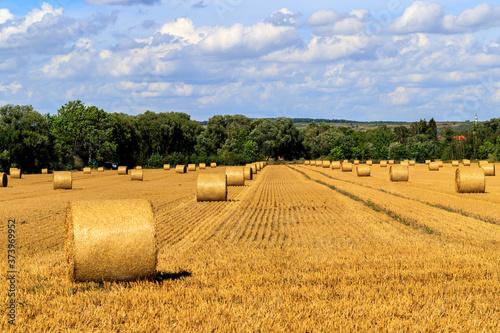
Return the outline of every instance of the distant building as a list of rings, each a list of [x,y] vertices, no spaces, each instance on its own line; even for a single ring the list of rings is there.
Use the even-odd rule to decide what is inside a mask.
[[[476,112],[475,117],[475,122],[477,125],[478,121],[478,117]]]
[[[462,135],[458,135],[460,136],[454,136],[451,138],[455,139],[459,140],[457,141],[466,140],[466,137]]]

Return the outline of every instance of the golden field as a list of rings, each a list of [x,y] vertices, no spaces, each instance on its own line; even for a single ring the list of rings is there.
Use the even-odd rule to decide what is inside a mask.
[[[259,331],[300,332],[496,332],[500,330],[500,181],[498,176],[487,177],[486,194],[457,194],[454,188],[454,168],[447,164],[438,171],[430,172],[424,164],[410,167],[409,182],[390,183],[387,169],[374,164],[371,177],[356,177],[356,173],[302,165],[267,166],[244,186],[228,187],[228,202],[196,202],[196,181],[198,172],[225,172],[222,167],[180,174],[170,171],[144,169],[144,182],[132,182],[129,176],[119,176],[115,170],[85,175],[81,172],[73,173],[73,190],[52,190],[52,175],[24,175],[22,179],[9,179],[9,186],[0,190],[0,245],[4,254],[0,269],[7,272],[7,220],[16,218],[17,310],[16,326],[9,325],[5,305],[1,316],[0,331],[87,332],[99,331],[132,332],[255,332]],[[70,200],[130,199],[149,199],[153,205],[158,249],[157,279],[130,282],[80,283],[67,281],[65,258],[65,207]],[[0,288],[7,305],[7,281],[3,279]]]

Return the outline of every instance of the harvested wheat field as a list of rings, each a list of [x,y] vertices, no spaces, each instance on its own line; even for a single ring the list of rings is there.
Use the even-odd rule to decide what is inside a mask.
[[[305,165],[267,166],[242,186],[227,186],[227,201],[196,201],[197,174],[205,172],[225,173],[223,166],[179,174],[172,170],[143,170],[143,182],[133,182],[114,171],[85,175],[81,172],[74,172],[72,190],[53,190],[52,175],[24,175],[19,179],[9,179],[8,186],[0,189],[0,231],[7,236],[7,220],[16,219],[17,269],[17,326],[9,326],[6,310],[2,312],[0,331],[115,331],[152,332],[245,331],[322,332],[344,331],[435,332],[464,331],[495,332],[500,330],[500,182],[498,176],[487,177],[486,193],[458,194],[454,188],[454,167],[446,164],[437,172],[429,172],[426,165],[410,166],[408,182],[390,182],[387,168],[372,167],[371,177],[357,177],[356,173]],[[65,211],[69,200],[148,199],[152,204],[158,249],[156,278],[123,282],[69,282],[65,260]],[[7,249],[7,237],[1,237],[0,246]],[[1,289],[8,290],[7,280],[3,279]],[[1,269],[7,272],[7,263],[3,259]]]

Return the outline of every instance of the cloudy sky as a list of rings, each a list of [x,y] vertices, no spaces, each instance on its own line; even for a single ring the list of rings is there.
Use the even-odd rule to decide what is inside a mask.
[[[190,0],[58,0],[36,1],[0,0],[0,104],[31,104],[38,112],[54,114],[66,102],[78,99],[107,111],[139,114],[146,110],[187,112],[195,120],[206,120],[214,114],[243,114],[250,117],[302,117],[362,120],[394,120],[413,121],[433,117],[438,120],[472,120],[476,111],[481,121],[500,116],[500,6],[497,1],[449,0],[433,2],[397,0],[306,1]]]

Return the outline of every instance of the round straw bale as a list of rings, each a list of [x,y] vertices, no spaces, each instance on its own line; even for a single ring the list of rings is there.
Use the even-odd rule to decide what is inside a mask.
[[[213,162],[210,164],[211,169],[212,168],[216,168],[217,167],[217,163]]]
[[[261,171],[261,167],[260,163],[256,162],[255,164],[256,166],[257,172]]]
[[[104,172],[104,167],[98,167],[98,172]]]
[[[389,169],[389,172],[390,180],[394,182],[401,181],[408,181],[409,177],[409,171],[408,166],[396,165],[391,165]]]
[[[83,169],[83,173],[86,174],[91,174],[91,169],[90,167],[86,167]]]
[[[415,160],[409,160],[409,166],[415,166],[416,163]]]
[[[485,184],[486,186],[484,171],[482,168],[468,168],[464,169],[458,168],[455,172],[455,188],[458,193],[485,193]]]
[[[432,161],[429,160],[425,160],[425,164],[429,165],[428,164]]]
[[[439,163],[437,162],[430,162],[428,165],[428,170],[431,171],[439,171]]]
[[[143,278],[151,278],[156,274],[157,256],[157,248],[152,206],[149,201],[142,199],[130,200],[78,201],[69,203],[66,213],[66,258],[68,265],[68,274],[70,281],[128,281]]]
[[[493,164],[483,164],[481,168],[485,171],[484,172],[485,176],[495,176],[495,165]]]
[[[136,166],[135,169],[137,170],[141,170],[142,168],[142,166]]]
[[[304,163],[304,165],[310,165],[310,161],[309,160],[305,160]]]
[[[227,179],[226,174],[222,173],[199,173],[197,181],[197,201],[227,201]]]
[[[371,174],[371,167],[368,165],[357,165],[356,168],[356,172],[358,177],[369,177]]]
[[[437,161],[437,162],[439,166],[439,167],[443,167],[444,165],[443,161]]]
[[[135,169],[130,171],[131,180],[143,181],[143,173],[142,169]]]
[[[343,163],[349,163],[349,160],[343,160],[342,164]]]
[[[400,165],[405,166],[409,166],[409,161],[407,160],[403,160],[405,161],[401,161],[400,164]]]
[[[118,169],[118,175],[127,175],[128,171],[128,170],[127,166],[119,166]]]
[[[244,179],[247,180],[252,180],[252,171],[251,167],[244,167]]]
[[[19,179],[22,178],[22,173],[21,169],[15,168],[11,168],[10,171],[10,177],[13,178]]]
[[[310,165],[313,166],[317,165],[316,164],[316,161],[310,161]]]
[[[163,169],[166,170],[170,170],[170,164],[164,164]]]
[[[452,167],[458,167],[459,165],[459,161],[457,160],[453,160],[452,163]]]
[[[177,165],[176,168],[176,173],[178,173],[182,174],[186,173],[186,166],[184,165]]]
[[[394,160],[389,160],[388,163],[388,165],[394,165]]]
[[[201,169],[206,169],[206,163],[199,163],[199,164],[198,168]]]
[[[464,166],[470,166],[470,160],[464,159],[463,158],[462,162]]]
[[[252,171],[252,174],[257,174],[257,169],[256,164],[252,163],[245,165],[249,167],[250,167]]]
[[[331,169],[341,169],[341,165],[340,161],[333,161],[331,164]]]
[[[478,161],[478,166],[481,167],[484,165],[488,165],[486,164],[490,163],[486,160],[480,160],[482,161]]]
[[[345,163],[342,163],[341,170],[343,172],[352,172],[353,167],[352,163],[347,162],[343,162]]]
[[[322,167],[323,161],[316,161],[316,167]]]
[[[259,162],[261,169],[263,169],[265,167],[264,162]]]
[[[227,186],[241,186],[245,185],[244,170],[244,168],[240,166],[232,166],[230,167],[226,167],[226,172]]]
[[[325,168],[330,168],[330,161],[326,160],[327,161],[322,161],[322,167]]]
[[[366,165],[371,166],[372,166],[373,162],[372,160],[367,160],[366,163]]]
[[[359,163],[359,160],[354,160],[353,163],[353,165],[359,165],[360,161]]]
[[[6,173],[1,172],[3,173],[0,173],[0,187],[7,187],[8,183],[8,178],[6,174]]]
[[[48,174],[48,169],[46,168],[42,169],[41,170],[41,174]]]
[[[192,171],[196,171],[196,164],[188,164],[187,170],[191,172]]]
[[[69,171],[57,171],[53,173],[53,189],[72,189],[72,173]]]
[[[385,160],[381,160],[380,163],[380,167],[387,167],[387,161]]]

